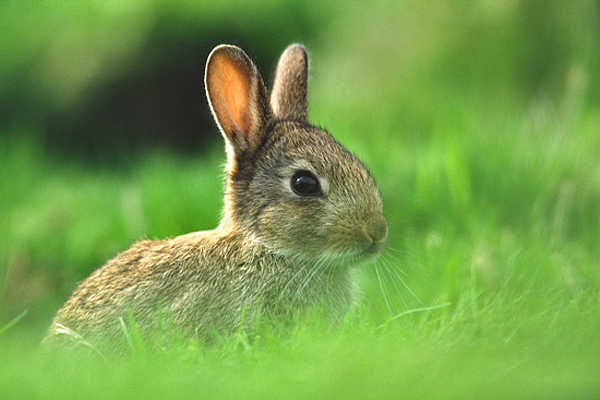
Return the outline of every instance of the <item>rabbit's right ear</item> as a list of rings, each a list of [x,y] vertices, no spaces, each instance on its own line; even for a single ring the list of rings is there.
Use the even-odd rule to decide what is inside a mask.
[[[266,133],[264,127],[269,124],[272,115],[265,86],[257,68],[244,51],[237,47],[226,45],[220,45],[214,49],[208,57],[205,75],[205,85],[210,108],[221,131],[229,144],[227,148],[230,157],[257,149],[265,139]]]

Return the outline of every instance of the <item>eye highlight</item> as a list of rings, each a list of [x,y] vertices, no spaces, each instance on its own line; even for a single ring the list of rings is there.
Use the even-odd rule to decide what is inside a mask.
[[[317,177],[313,176],[315,175],[310,172],[305,170],[300,170],[295,172],[291,179],[290,184],[291,189],[298,195],[303,196],[318,196],[322,194],[321,186]]]

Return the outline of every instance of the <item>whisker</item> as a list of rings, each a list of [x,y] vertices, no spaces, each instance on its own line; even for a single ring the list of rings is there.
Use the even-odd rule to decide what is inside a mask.
[[[387,273],[389,281],[390,281],[394,288],[398,296],[401,300],[405,308],[408,309],[409,307],[407,303],[402,295],[402,293],[396,282],[396,278],[395,280],[394,277],[398,277],[402,282],[402,278],[397,276],[399,275],[390,267],[390,265],[385,258],[382,258],[382,263],[385,268],[385,272]]]
[[[391,315],[395,315],[392,309],[390,299],[381,276],[379,269],[379,267],[376,263],[375,268],[375,270],[380,288],[387,308]]]
[[[391,258],[391,259],[397,263],[399,263],[401,262],[400,258],[394,256],[390,254],[386,251],[387,252],[382,255],[382,259],[384,259],[387,257]],[[403,275],[408,276],[408,274],[404,271],[402,269],[398,268],[398,269]]]
[[[317,261],[309,270],[308,273],[299,286],[294,295],[291,299],[288,309],[287,315],[292,314],[293,307],[297,300],[301,298],[302,292],[307,285],[314,277],[320,269],[322,272],[322,267],[325,262],[325,256],[321,256]],[[306,269],[306,267],[302,269]]]
[[[403,287],[422,305],[425,306],[425,305],[421,300],[408,285],[404,279],[398,271],[402,272],[403,271],[399,268],[388,268],[388,271],[392,274],[401,282]]]
[[[395,253],[402,254],[402,255],[406,254],[406,251],[398,248],[392,247],[388,244],[386,246],[386,252],[390,251]]]
[[[300,268],[298,268],[298,269],[292,277],[286,284],[283,288],[280,293],[280,299],[284,296],[290,286],[300,275],[307,268],[310,266],[302,264]]]
[[[412,251],[405,247],[399,248],[389,247],[391,246],[387,245],[385,255],[399,262],[402,258],[402,260],[409,260],[413,264],[418,264],[421,258],[416,251],[412,250]]]

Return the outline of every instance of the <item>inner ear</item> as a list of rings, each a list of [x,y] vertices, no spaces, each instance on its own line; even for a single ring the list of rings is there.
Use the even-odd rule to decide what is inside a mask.
[[[247,140],[255,120],[251,108],[253,79],[255,79],[252,65],[248,65],[244,60],[229,52],[224,51],[213,53],[207,66],[206,85],[208,94],[216,120],[229,139],[236,131],[241,132]]]

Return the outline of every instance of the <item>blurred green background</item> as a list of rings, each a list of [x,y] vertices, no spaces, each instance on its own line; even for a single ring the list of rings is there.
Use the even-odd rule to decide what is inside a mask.
[[[600,349],[600,161],[600,4],[596,1],[282,1],[47,0],[35,1],[3,0],[0,11],[0,328],[27,309],[27,314],[0,338],[23,335],[39,341],[55,312],[76,284],[94,269],[141,237],[162,238],[215,227],[220,219],[224,146],[208,109],[203,89],[204,62],[212,47],[225,42],[245,48],[269,84],[279,55],[289,43],[300,42],[307,46],[311,58],[310,117],[368,164],[382,191],[390,229],[389,248],[377,268],[367,268],[359,278],[368,311],[367,324],[378,326],[409,310],[451,303],[425,315],[395,319],[391,338],[401,338],[414,368],[432,371],[420,341],[447,349],[456,347],[459,361],[472,355],[474,342],[494,351],[516,341],[514,366],[541,348],[544,355],[533,363],[540,383],[557,371],[543,369],[557,360],[547,355],[558,351],[574,373],[553,381],[570,386],[578,373],[598,388]],[[435,364],[439,371],[455,371],[449,360]],[[506,364],[493,358],[484,371]],[[456,378],[457,385],[470,381],[467,375]],[[489,359],[481,354],[475,358],[484,365]],[[384,356],[382,363],[402,361]]]

